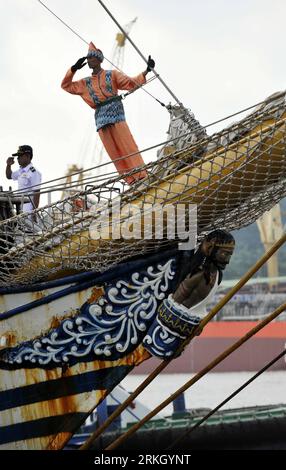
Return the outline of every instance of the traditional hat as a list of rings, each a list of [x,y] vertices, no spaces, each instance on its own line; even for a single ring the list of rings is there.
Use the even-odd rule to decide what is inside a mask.
[[[104,58],[103,54],[101,50],[96,48],[96,46],[92,43],[94,42],[90,42],[88,51],[87,58],[91,57],[95,57],[101,62],[102,62]]]

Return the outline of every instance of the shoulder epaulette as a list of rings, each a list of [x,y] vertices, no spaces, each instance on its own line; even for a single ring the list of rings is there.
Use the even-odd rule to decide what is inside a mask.
[[[32,166],[31,165],[30,170],[31,172],[35,172],[36,171],[34,167]]]

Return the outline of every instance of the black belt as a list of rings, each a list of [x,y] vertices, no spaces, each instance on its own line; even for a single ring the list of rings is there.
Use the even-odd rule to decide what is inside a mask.
[[[114,97],[112,97],[104,101],[99,103],[96,105],[96,109],[98,109],[112,102],[122,100],[122,95],[118,95]]]

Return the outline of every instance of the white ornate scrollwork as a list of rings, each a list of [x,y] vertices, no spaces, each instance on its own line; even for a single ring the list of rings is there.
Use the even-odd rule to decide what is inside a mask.
[[[144,339],[144,346],[151,354],[161,358],[167,358],[172,356],[177,348],[179,343],[179,335],[174,334],[169,332],[166,328],[164,328],[159,324],[153,329],[151,335],[147,334]]]
[[[131,351],[139,344],[149,327],[156,314],[158,303],[164,299],[170,288],[170,282],[176,273],[173,267],[174,259],[170,259],[166,263],[148,267],[144,272],[135,272],[127,279],[117,281],[115,285],[106,285],[105,290],[105,295],[98,299],[97,303],[86,303],[80,308],[80,312],[77,317],[64,320],[58,328],[42,338],[24,343],[17,347],[6,350],[1,359],[9,363],[25,364],[29,363],[42,366],[48,366],[65,363],[75,362],[89,355],[94,358],[114,360]]]

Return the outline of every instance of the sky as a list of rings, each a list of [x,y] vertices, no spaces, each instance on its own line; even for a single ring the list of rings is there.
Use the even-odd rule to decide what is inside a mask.
[[[285,57],[286,30],[285,26],[286,0],[176,0],[104,0],[105,5],[123,26],[136,17],[138,18],[131,32],[131,37],[144,56],[152,55],[156,62],[156,70],[180,101],[194,112],[197,119],[205,125],[258,102],[275,92],[285,89],[286,66]],[[1,66],[0,81],[1,99],[0,116],[1,184],[6,191],[11,184],[5,177],[6,159],[17,150],[19,145],[28,144],[34,148],[34,165],[42,172],[44,181],[63,176],[71,164],[86,167],[96,166],[99,157],[95,150],[98,137],[95,129],[93,110],[79,97],[68,94],[61,89],[61,82],[68,68],[88,52],[86,44],[49,13],[37,0],[0,0],[0,22]],[[87,42],[92,41],[104,52],[105,57],[112,60],[112,54],[118,29],[97,0],[43,0],[45,4],[82,36]],[[141,89],[126,99],[124,105],[128,124],[140,149],[165,141],[169,118],[168,112]],[[145,69],[145,63],[128,42],[126,43],[123,71],[133,77]],[[147,86],[147,90],[166,104],[174,101],[159,81],[155,80]],[[155,150],[144,154],[145,162],[155,160],[157,154]],[[77,80],[90,74],[87,66],[75,74]],[[109,69],[110,65],[104,60],[103,68]]]

